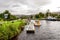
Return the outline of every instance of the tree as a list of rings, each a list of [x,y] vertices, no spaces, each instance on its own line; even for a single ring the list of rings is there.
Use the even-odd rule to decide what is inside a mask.
[[[39,15],[35,15],[35,18],[39,18]]]
[[[48,9],[46,13],[46,17],[50,16],[50,10]]]
[[[3,18],[3,13],[0,13],[0,18]]]
[[[13,15],[10,15],[12,14],[8,11],[10,10],[5,10],[4,12],[0,14],[0,18],[4,20],[9,20],[13,19],[17,19],[17,17]],[[8,14],[8,18],[6,19],[5,18],[5,16],[3,15]]]
[[[41,11],[39,14],[39,18],[44,18],[44,15]]]
[[[51,14],[52,17],[54,17],[58,16],[58,14]]]
[[[32,19],[33,17],[31,14],[30,18]]]
[[[3,13],[3,15],[6,14],[8,14],[8,18],[6,19],[10,19],[10,17],[11,13],[7,10],[6,9]]]
[[[17,19],[17,17],[13,15],[10,15],[10,19],[13,20]]]
[[[59,19],[60,17],[60,15],[56,17]]]

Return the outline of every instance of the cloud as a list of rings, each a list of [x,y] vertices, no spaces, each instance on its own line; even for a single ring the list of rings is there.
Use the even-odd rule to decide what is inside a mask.
[[[44,5],[40,8],[43,10],[47,10],[48,9],[52,12],[59,12],[60,11],[60,7],[59,3],[60,5],[60,0],[51,0],[51,3],[46,5]]]
[[[1,10],[0,11],[3,10],[7,9],[11,11],[13,15],[14,14],[17,14],[15,15],[20,14],[20,15],[24,14],[26,15],[27,14],[29,15],[32,14],[36,13],[40,10],[38,8],[43,5],[45,5],[49,3],[51,1],[47,0],[1,0],[0,3],[0,8]]]

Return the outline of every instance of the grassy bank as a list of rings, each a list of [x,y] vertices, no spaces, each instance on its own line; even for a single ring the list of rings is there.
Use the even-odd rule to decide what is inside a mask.
[[[20,29],[25,25],[25,21],[23,20],[15,20],[11,21],[0,21],[0,40],[8,40],[19,34],[22,30]]]

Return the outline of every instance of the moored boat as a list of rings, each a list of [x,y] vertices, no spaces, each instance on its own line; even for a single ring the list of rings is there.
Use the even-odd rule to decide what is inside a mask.
[[[45,20],[50,21],[56,21],[56,18],[54,18],[50,16],[47,16],[49,17]]]
[[[34,24],[34,26],[39,27],[40,27],[41,23],[40,25],[40,20],[36,20]]]
[[[26,33],[34,33],[35,31],[35,27],[33,25],[29,25],[27,26],[26,27]]]

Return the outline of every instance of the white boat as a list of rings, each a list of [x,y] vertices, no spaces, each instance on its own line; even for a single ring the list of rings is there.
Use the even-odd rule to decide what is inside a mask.
[[[29,26],[25,26],[27,27],[25,28],[27,33],[34,33],[35,31],[35,27],[32,25],[27,25]]]
[[[48,16],[47,20],[50,21],[56,21],[56,18],[49,16]]]

